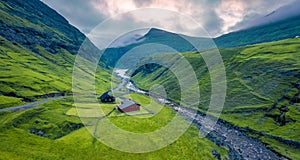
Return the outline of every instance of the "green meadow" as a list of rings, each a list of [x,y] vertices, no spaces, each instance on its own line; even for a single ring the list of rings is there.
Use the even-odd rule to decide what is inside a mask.
[[[300,79],[300,38],[279,41],[229,49],[219,49],[223,59],[226,70],[227,89],[226,94],[226,101],[220,118],[244,130],[250,135],[258,138],[270,148],[287,157],[294,159],[299,159],[299,148],[296,144],[300,142],[300,121],[299,117],[300,113],[299,103],[300,87],[299,89]],[[145,90],[149,90],[152,85],[158,84],[163,85],[166,90],[169,99],[179,102],[180,92],[180,87],[175,75],[163,67],[153,64],[151,67],[142,65],[133,75],[132,79],[137,86]],[[210,99],[211,91],[210,76],[204,60],[202,59],[201,55],[208,54],[212,51],[206,51],[202,53],[190,52],[181,54],[191,63],[198,79],[201,99],[198,110],[204,113],[207,111]],[[157,58],[168,63],[171,59],[168,54],[152,56],[151,58]],[[284,123],[280,118],[283,114],[280,109],[285,106],[289,107],[284,116]],[[184,70],[177,74],[185,74]]]
[[[29,110],[14,112],[1,112],[0,123],[1,158],[6,159],[96,159],[184,159],[213,159],[212,150],[218,151],[223,158],[227,157],[227,152],[226,148],[221,148],[217,146],[212,142],[204,138],[200,139],[197,129],[193,126],[189,129],[176,141],[164,148],[153,152],[135,154],[118,151],[108,147],[93,137],[93,136],[82,124],[76,112],[75,106],[72,98],[67,98],[61,100],[51,101]],[[167,107],[163,107],[162,111],[158,114],[150,118],[131,116],[109,117],[111,122],[125,130],[139,132],[150,132],[165,125],[175,115],[174,111]],[[100,108],[105,112],[109,112],[116,104],[100,104]],[[137,101],[143,99],[149,102],[149,98],[139,95],[133,95]],[[37,131],[42,131],[44,135],[38,135]]]

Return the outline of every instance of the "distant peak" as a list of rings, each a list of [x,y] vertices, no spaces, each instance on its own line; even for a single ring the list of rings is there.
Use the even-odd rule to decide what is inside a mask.
[[[161,29],[155,28],[151,28],[148,33],[151,32],[167,32]]]
[[[145,35],[145,37],[152,36],[150,37],[165,35],[163,34],[169,33],[170,35],[170,32],[167,32],[167,31],[155,28],[151,28]]]

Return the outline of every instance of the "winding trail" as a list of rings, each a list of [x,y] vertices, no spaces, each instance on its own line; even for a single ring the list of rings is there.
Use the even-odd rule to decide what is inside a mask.
[[[44,99],[39,101],[37,101],[30,103],[18,106],[6,108],[0,109],[0,112],[9,111],[17,111],[23,109],[21,110],[26,110],[36,107],[38,105],[52,101],[62,99],[69,97],[71,96],[56,96],[58,97],[53,97]]]
[[[273,151],[269,149],[260,141],[249,136],[244,132],[237,129],[238,127],[233,126],[228,123],[224,121],[219,120],[216,125],[213,126],[213,129],[206,137],[207,138],[214,143],[219,146],[226,146],[229,150],[229,155],[230,159],[234,159],[237,160],[241,159],[250,160],[256,160],[260,159],[265,160],[287,160],[287,158],[279,155]],[[177,104],[171,101],[159,98],[154,99],[160,103],[171,108],[176,111],[181,115],[188,121],[192,121],[194,125],[196,125],[200,132],[200,127],[206,128],[210,130],[211,126],[204,123],[205,115],[202,113],[198,112],[197,116],[193,119],[195,110],[190,109]],[[119,77],[122,78],[122,85],[126,84],[125,85],[128,90],[138,93],[143,94],[148,96],[148,93],[139,89],[129,82],[127,77],[123,72],[118,74]]]

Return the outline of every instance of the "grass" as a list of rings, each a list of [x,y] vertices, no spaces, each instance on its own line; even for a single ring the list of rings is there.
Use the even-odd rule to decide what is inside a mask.
[[[24,29],[16,35],[22,37],[11,42],[0,35],[0,108],[4,108],[23,104],[29,101],[39,100],[40,97],[52,94],[67,94],[72,92],[72,73],[73,69],[77,70],[83,78],[73,83],[82,84],[74,93],[90,93],[86,80],[95,80],[95,91],[99,95],[108,90],[111,86],[115,87],[118,81],[114,79],[111,85],[110,80],[111,74],[98,66],[96,73],[91,73],[92,64],[88,60],[84,60],[78,67],[73,68],[75,58],[74,51],[84,36],[73,30],[65,30],[65,27],[72,27],[62,21],[45,18],[45,14],[38,10],[26,11],[32,9],[37,9],[30,6],[36,2],[24,3],[25,7],[13,2],[4,3],[0,2],[0,20],[12,29]],[[199,139],[197,129],[193,126],[176,141],[170,145],[160,150],[142,154],[134,154],[122,152],[108,147],[95,139],[82,124],[71,98],[48,102],[30,110],[14,112],[8,111],[0,113],[0,151],[1,159],[122,159],[213,159],[212,150],[217,150],[223,158],[227,158],[227,150],[217,146],[207,139]],[[299,104],[292,104],[288,101],[281,102],[269,113],[278,114],[278,107],[283,104],[288,105],[289,109],[286,116],[295,121],[289,122],[283,126],[279,126],[272,118],[265,116],[266,110],[277,100],[283,96],[294,97],[297,92],[292,84],[299,80],[299,50],[299,39],[290,39],[282,41],[237,48],[221,50],[227,71],[228,90],[224,113],[221,118],[240,127],[248,127],[256,131],[263,132],[271,136],[277,136],[287,140],[299,141]],[[130,97],[144,106],[156,111],[155,115],[148,117],[129,116],[123,115],[119,117],[108,117],[114,124],[125,130],[142,133],[150,132],[166,125],[174,116],[175,112],[168,108],[160,105],[141,95],[131,94]],[[148,90],[155,84],[160,84],[164,86],[169,98],[178,102],[181,95],[179,84],[174,75],[165,68],[153,65],[143,68],[134,75],[133,79],[139,87]],[[201,101],[200,110],[207,110],[211,90],[209,73],[204,61],[198,53],[182,53],[190,62],[200,83]],[[298,159],[298,148],[293,148],[266,136],[260,139],[271,148],[288,157]],[[117,104],[91,104],[87,102],[78,103],[77,110],[81,106],[89,108],[85,114],[97,115],[97,110],[101,108],[107,115]],[[158,58],[170,63],[178,57],[166,54]],[[32,41],[32,37],[42,43],[34,43],[29,46],[22,44],[22,40],[28,40]],[[188,68],[183,68],[178,75],[185,76]],[[61,25],[48,26],[49,22],[55,24],[59,21]],[[53,46],[42,45],[47,43],[58,44]],[[73,44],[74,36],[78,38]],[[188,90],[196,89],[190,86]],[[42,38],[47,35],[50,39]],[[64,44],[66,47],[58,46]],[[156,70],[151,70],[154,66]]]
[[[57,54],[51,54],[41,47],[37,45],[36,49],[39,50],[39,54],[34,53],[27,49],[17,44],[13,44],[2,37],[0,37],[0,53],[1,60],[0,67],[1,65],[0,74],[0,95],[3,100],[0,106],[3,108],[9,107],[24,103],[24,102],[37,100],[41,96],[51,94],[66,94],[72,92],[72,78],[73,64],[75,59],[75,55],[72,55],[62,48]],[[105,92],[111,85],[109,81],[110,75],[108,72],[99,67],[96,72],[96,90],[98,94]],[[77,70],[84,76],[88,78],[94,78],[94,75],[88,73],[83,67]],[[85,66],[92,66],[91,62],[84,60]],[[84,86],[80,89],[85,90]],[[80,81],[84,81],[82,78]]]
[[[24,104],[24,101],[23,103],[21,98],[10,97],[6,96],[0,96],[0,108],[3,108],[15,106],[19,105]]]
[[[156,112],[154,113],[159,113],[164,106],[163,106],[155,101],[155,100],[149,98],[149,97],[139,94],[135,93],[132,93],[128,95],[123,96],[134,100],[138,103],[141,104],[142,107],[140,108],[146,108],[150,110]]]
[[[132,94],[128,96],[132,98],[132,99],[139,103],[143,106],[155,111],[158,111],[157,114],[149,116],[130,116],[115,117],[111,117],[110,120],[117,126],[125,130],[134,132],[139,133],[145,133],[154,131],[158,129],[167,125],[174,117],[176,113],[176,112],[172,110],[157,103],[153,103],[149,105],[152,100],[149,98],[143,95],[136,94]],[[140,114],[136,113],[136,115]]]
[[[223,113],[220,118],[234,125],[244,128],[248,128],[264,134],[298,142],[300,142],[299,103],[295,103],[290,100],[299,95],[299,90],[296,85],[300,83],[299,79],[300,73],[300,44],[299,46],[300,39],[288,39],[280,41],[260,44],[249,46],[220,50],[226,69],[227,88],[226,99],[223,110]],[[180,91],[178,88],[178,83],[175,76],[164,68],[153,64],[153,67],[141,66],[133,75],[132,79],[138,87],[146,90],[150,89],[152,85],[159,84],[164,86],[167,91],[169,98],[179,103]],[[199,53],[183,53],[183,56],[191,63],[199,81],[200,93],[201,97],[199,111],[206,112],[210,100],[211,88],[210,76],[204,62]],[[286,114],[288,121],[284,126],[280,126],[275,119],[265,115],[280,115],[279,108],[283,105],[288,106],[289,110]],[[168,63],[172,62],[171,57],[175,57],[170,54],[163,54],[165,55],[151,56],[152,59],[157,58]],[[283,142],[272,143],[275,141],[269,140],[265,142],[270,148],[275,149],[279,143],[284,146]],[[285,152],[279,149],[278,152],[285,155],[290,158],[296,157],[285,153],[294,153],[294,149],[287,148]],[[183,74],[187,71],[181,70],[178,74]],[[200,54],[208,54],[208,51]],[[289,97],[282,100],[281,97]],[[168,88],[177,88],[173,90]],[[271,108],[275,104],[275,108]]]
[[[260,138],[262,142],[266,143],[267,145],[268,143],[267,147],[269,147],[276,151],[277,152],[283,155],[292,159],[299,159],[300,157],[299,152],[299,148],[289,145],[283,144],[280,142],[271,138],[263,137],[261,138]]]
[[[223,158],[227,157],[227,149],[218,147],[207,139],[199,139],[197,129],[193,126],[176,141],[163,149],[148,153],[135,154],[122,152],[108,147],[95,139],[84,126],[74,129],[69,124],[80,124],[81,122],[74,112],[70,115],[70,110],[75,108],[71,97],[66,99],[53,101],[41,105],[36,108],[25,111],[0,113],[0,120],[0,149],[1,158],[8,159],[96,159],[116,159],[120,158],[125,159],[208,159],[214,159],[211,153],[214,148],[221,154]],[[116,117],[109,119],[116,124],[123,124],[123,128],[127,130],[133,130],[137,127],[142,128],[141,132],[150,131],[152,130],[147,128],[153,123],[157,126],[165,124],[172,115],[172,110],[165,108],[157,116],[150,118],[138,118],[130,116],[124,117]],[[33,128],[43,130],[46,135],[39,136],[29,131]],[[101,108],[108,111],[113,104],[100,104]],[[140,119],[135,121],[137,125],[124,125],[129,123],[135,119]],[[35,123],[38,119],[38,124]]]

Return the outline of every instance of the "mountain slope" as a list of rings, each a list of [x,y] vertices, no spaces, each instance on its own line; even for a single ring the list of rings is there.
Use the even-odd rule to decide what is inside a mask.
[[[95,67],[88,55],[100,52],[90,43],[82,49],[88,54],[80,65],[75,67],[73,65],[77,50],[85,37],[58,14],[37,0],[23,1],[0,1],[1,26],[0,43],[0,108],[14,106],[31,101],[43,101],[45,97],[66,94],[77,91],[72,90],[72,74],[73,68],[83,78],[73,84],[83,83],[90,79],[95,80],[95,89],[98,95],[110,89],[110,73],[99,66],[95,74],[88,69]],[[77,109],[87,109],[89,113],[95,113],[100,107],[105,111],[112,111],[117,103],[105,104],[99,103],[93,110],[89,107],[96,105],[87,99],[75,104],[72,96],[64,99],[50,101],[46,103],[42,103],[28,110],[8,111],[0,111],[0,159],[107,159],[183,159],[198,158],[214,159],[215,154],[223,158],[228,158],[228,153],[226,149],[218,146],[209,140],[198,138],[198,129],[194,126],[187,130],[185,134],[172,144],[160,150],[139,154],[127,153],[111,148],[96,140],[97,134],[89,132],[87,128],[83,128],[82,119],[78,116]],[[105,117],[126,130],[131,131],[137,128],[143,133],[147,131],[149,124],[153,127],[167,124],[176,112],[165,106],[162,113],[149,119],[141,119],[134,116],[121,116]],[[88,124],[88,128],[92,126],[98,128],[99,121],[103,117],[97,116],[82,118],[91,120],[92,124]],[[88,87],[80,86],[81,92],[86,95]],[[144,97],[147,101],[151,101],[149,97]],[[77,143],[79,147],[73,145]]]
[[[77,29],[71,25],[59,14],[38,0],[30,0],[25,2],[20,0],[12,1],[0,1],[0,53],[1,58],[0,81],[0,108],[13,106],[31,101],[41,97],[68,94],[72,92],[72,75],[73,65],[77,51],[83,41],[86,37]],[[108,80],[109,74],[101,68],[97,71],[99,77],[102,77],[96,80],[104,86],[97,88],[99,92],[103,92],[109,87]],[[100,51],[91,43],[87,42],[86,52],[88,60],[90,54],[96,54]],[[91,75],[82,68],[82,74],[91,77]],[[92,65],[91,61],[86,60],[86,66]]]
[[[40,1],[38,0],[30,0],[24,3],[20,0],[11,1],[9,0],[5,0],[1,2],[0,21],[0,28],[1,30],[0,35],[11,41],[19,43],[34,51],[34,47],[37,45],[41,46],[51,53],[57,53],[56,49],[63,48],[73,54],[77,53],[78,49],[85,37],[80,31],[68,23],[63,17]]]
[[[230,33],[225,35],[223,35],[214,39],[216,44],[220,48],[224,48],[240,46],[249,45],[258,43],[275,41],[289,38],[293,38],[300,35],[300,15],[298,16],[292,17],[282,20],[268,24],[262,25],[239,31]]]
[[[150,29],[148,33],[138,39],[136,43],[121,47],[117,48],[109,48],[105,50],[104,54],[102,61],[110,66],[114,66],[119,59],[122,56],[133,48],[153,43],[155,44],[159,44],[168,46],[179,52],[183,52],[194,51],[195,47],[190,43],[187,40],[198,45],[197,47],[202,51],[216,47],[221,48],[225,48],[241,46],[249,45],[258,43],[275,41],[289,38],[293,38],[300,35],[300,16],[296,16],[281,20],[271,23],[258,26],[235,32],[229,33],[216,38],[211,39],[198,37],[191,37],[170,32],[154,28]],[[157,47],[153,45],[153,48],[149,47],[145,49],[154,51],[152,54],[165,53],[168,51],[164,50],[154,49]],[[127,60],[140,61],[136,56],[132,56]],[[216,46],[213,46],[211,40],[214,40]],[[124,65],[119,67],[128,68],[129,66]]]
[[[195,50],[195,48],[191,43],[195,42],[200,45],[196,46],[200,48],[203,50],[213,47],[210,40],[206,38],[201,38],[191,37],[174,33],[169,32],[162,30],[154,28],[152,28],[143,36],[136,40],[139,41],[136,43],[121,47],[115,48],[107,48],[104,52],[102,61],[109,65],[110,66],[115,66],[117,61],[125,54],[129,51],[136,47],[141,47],[145,46],[143,50],[152,50],[148,53],[150,54],[156,54],[176,51],[178,52],[182,52]],[[166,49],[160,48],[155,48],[155,43],[156,44],[164,45],[173,49],[172,51],[170,49],[164,48]],[[128,61],[139,61],[138,56],[132,56],[128,58]],[[119,67],[128,68],[129,66],[125,64],[122,66],[117,66]],[[147,44],[154,44],[153,46],[146,46]],[[135,53],[138,54],[144,54],[142,53]]]
[[[281,154],[293,159],[299,159],[300,139],[300,118],[299,120],[300,111],[300,38],[279,41],[229,49],[221,49],[220,51],[224,61],[226,69],[227,87],[227,94],[221,118],[245,131],[251,135],[256,136],[275,150]],[[180,100],[180,87],[176,78],[168,69],[154,64],[148,64],[141,67],[133,73],[132,79],[137,86],[145,90],[149,90],[155,84],[164,85],[169,98],[177,102]],[[200,93],[201,97],[199,110],[205,113],[210,102],[211,90],[210,77],[205,63],[198,52],[182,53],[193,67],[199,80]],[[170,57],[175,57],[171,54],[164,54],[151,56],[151,60],[156,58],[161,61],[172,62]],[[183,67],[182,71],[178,74],[187,74]],[[211,53],[209,51],[201,53],[202,55]],[[143,59],[147,62],[149,60]]]

